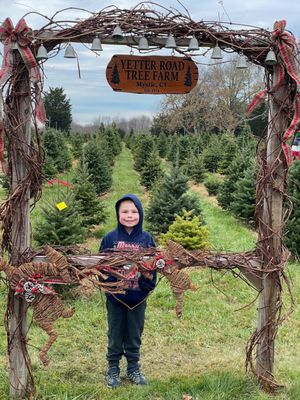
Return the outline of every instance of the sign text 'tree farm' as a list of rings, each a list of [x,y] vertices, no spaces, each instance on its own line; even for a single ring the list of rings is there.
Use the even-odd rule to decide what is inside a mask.
[[[114,91],[149,94],[173,94],[188,93],[196,86],[198,78],[198,69],[196,65],[190,58],[170,56],[146,56],[124,55],[114,55],[107,66],[106,75],[107,81]]]

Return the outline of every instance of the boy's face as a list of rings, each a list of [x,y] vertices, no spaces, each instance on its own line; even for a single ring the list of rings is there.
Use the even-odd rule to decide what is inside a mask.
[[[128,231],[132,231],[135,226],[139,223],[140,217],[139,212],[137,208],[133,202],[129,200],[126,200],[121,202],[118,213],[119,217],[119,222],[123,225],[124,225],[127,230]]]

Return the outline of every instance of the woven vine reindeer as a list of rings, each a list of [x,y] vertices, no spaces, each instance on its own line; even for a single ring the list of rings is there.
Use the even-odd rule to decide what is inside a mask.
[[[55,321],[60,317],[67,318],[71,317],[75,313],[75,308],[65,308],[64,304],[61,298],[57,295],[55,291],[46,285],[47,277],[60,277],[64,283],[71,283],[71,278],[67,271],[66,265],[66,259],[55,251],[51,252],[52,248],[47,248],[46,253],[50,262],[26,263],[17,268],[1,260],[0,265],[0,269],[6,273],[8,280],[10,289],[14,291],[16,295],[23,295],[26,301],[32,305],[33,311],[33,319],[49,336],[48,340],[42,347],[39,353],[40,360],[44,366],[49,364],[48,350],[56,340],[58,336],[54,328]]]
[[[179,318],[182,314],[184,292],[189,289],[196,290],[187,273],[178,268],[174,260],[178,262],[180,268],[188,266],[189,260],[183,247],[169,241],[168,250],[164,253],[155,249],[148,250],[146,258],[144,253],[132,252],[128,253],[120,251],[106,254],[91,263],[80,258],[65,256],[48,246],[44,246],[44,253],[47,258],[48,262],[36,262],[26,263],[17,268],[1,260],[0,269],[6,273],[10,289],[14,291],[16,295],[22,296],[33,307],[33,319],[37,325],[45,331],[49,337],[47,341],[40,350],[39,355],[42,364],[46,366],[49,362],[48,352],[58,336],[54,326],[57,319],[61,317],[68,318],[74,314],[75,308],[65,308],[63,301],[53,288],[52,284],[77,285],[83,285],[84,279],[92,279],[94,285],[105,291],[112,293],[123,293],[125,285],[124,281],[127,277],[118,273],[114,268],[130,263],[132,268],[138,269],[140,272],[156,270],[166,277],[177,300],[176,313]],[[118,280],[117,282],[106,283],[109,274],[113,274]],[[129,269],[128,274],[132,273]],[[96,275],[98,279],[94,280]]]

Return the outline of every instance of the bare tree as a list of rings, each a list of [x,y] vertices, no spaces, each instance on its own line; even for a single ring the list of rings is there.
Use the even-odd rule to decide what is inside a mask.
[[[236,69],[236,64],[237,58],[235,56],[226,63],[215,65],[200,72],[200,80],[197,86],[192,92],[186,95],[166,95],[163,100],[161,106],[161,111],[155,119],[155,124],[160,124],[163,130],[173,132],[182,129],[185,133],[217,130],[233,132],[237,126],[243,122],[245,109],[250,100],[263,84],[263,75],[258,66],[250,66],[245,70]]]

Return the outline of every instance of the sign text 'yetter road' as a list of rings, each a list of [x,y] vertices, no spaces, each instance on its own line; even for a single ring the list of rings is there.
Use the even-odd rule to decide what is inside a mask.
[[[173,94],[188,93],[196,86],[198,78],[198,69],[194,62],[189,58],[184,57],[164,56],[145,56],[123,55],[114,55],[108,65],[106,71],[106,77],[109,84],[115,91],[136,93],[153,94]]]

